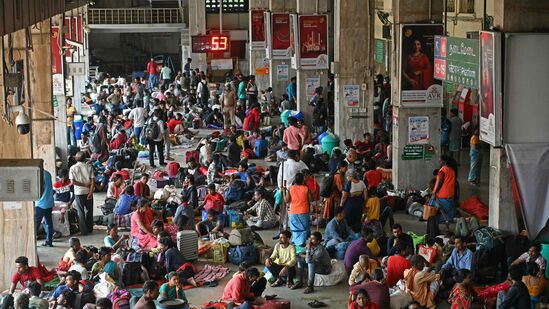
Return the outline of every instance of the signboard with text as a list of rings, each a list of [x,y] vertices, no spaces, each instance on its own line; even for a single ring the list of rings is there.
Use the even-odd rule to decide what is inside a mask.
[[[435,36],[435,56],[433,77],[436,79],[459,84],[464,85],[465,87],[478,89],[479,73],[479,41],[477,40],[442,36]]]

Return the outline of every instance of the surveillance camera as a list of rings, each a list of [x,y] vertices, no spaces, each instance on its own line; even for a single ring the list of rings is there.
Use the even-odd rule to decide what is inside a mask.
[[[24,135],[29,133],[30,131],[31,126],[30,122],[31,122],[30,118],[22,111],[21,110],[16,118],[15,123],[19,134]]]

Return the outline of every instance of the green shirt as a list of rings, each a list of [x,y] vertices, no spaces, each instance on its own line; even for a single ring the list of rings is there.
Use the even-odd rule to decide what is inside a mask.
[[[188,303],[188,301],[184,292],[181,288],[178,294],[176,287],[170,288],[168,284],[169,283],[164,283],[160,288],[160,293],[158,299],[158,300],[165,299],[173,300],[176,299],[181,299]]]
[[[239,84],[238,89],[238,98],[241,99],[245,100],[246,98],[246,85],[242,80]]]

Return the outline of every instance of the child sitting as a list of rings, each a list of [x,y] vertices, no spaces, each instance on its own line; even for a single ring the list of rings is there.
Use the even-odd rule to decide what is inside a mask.
[[[377,195],[377,189],[373,188],[368,191],[368,199],[365,205],[364,210],[365,215],[368,220],[379,220],[380,218],[380,211],[381,205],[380,200]]]

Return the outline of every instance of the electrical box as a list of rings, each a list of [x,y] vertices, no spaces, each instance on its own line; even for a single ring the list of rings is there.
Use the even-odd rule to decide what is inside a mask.
[[[35,201],[39,199],[42,191],[43,175],[43,161],[38,159],[0,159],[0,201]]]

